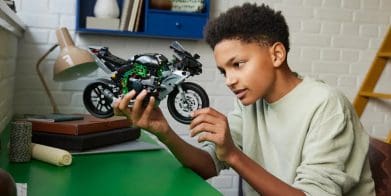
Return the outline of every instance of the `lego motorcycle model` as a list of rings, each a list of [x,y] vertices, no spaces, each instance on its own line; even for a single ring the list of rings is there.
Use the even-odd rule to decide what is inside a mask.
[[[147,90],[147,96],[142,104],[147,105],[150,96],[155,96],[157,105],[167,97],[167,106],[170,113],[174,119],[181,123],[188,124],[191,122],[191,118],[190,113],[197,109],[209,106],[209,99],[207,94],[203,88],[197,84],[192,82],[185,82],[186,79],[192,76],[198,75],[202,73],[202,64],[197,60],[201,57],[197,54],[193,55],[184,49],[177,41],[171,43],[170,47],[174,52],[173,58],[170,62],[164,55],[157,53],[151,53],[136,55],[128,60],[123,59],[110,53],[108,47],[98,48],[90,48],[90,51],[93,55],[99,67],[109,74],[112,74],[111,79],[100,78],[86,86],[83,93],[83,101],[86,108],[93,116],[101,118],[107,118],[114,115],[112,102],[134,89],[137,96],[143,89]],[[129,103],[129,107],[133,107],[134,99]]]

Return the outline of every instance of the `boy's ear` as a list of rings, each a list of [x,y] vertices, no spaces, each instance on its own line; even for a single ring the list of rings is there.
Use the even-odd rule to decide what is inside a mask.
[[[270,47],[272,60],[274,68],[275,67],[279,67],[285,62],[286,58],[286,51],[284,45],[280,42],[276,42]]]

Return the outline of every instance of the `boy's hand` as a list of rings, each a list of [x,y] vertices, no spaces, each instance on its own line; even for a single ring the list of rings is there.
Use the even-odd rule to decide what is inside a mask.
[[[232,139],[230,133],[228,122],[226,116],[211,108],[205,108],[194,111],[192,114],[193,119],[190,125],[191,132],[191,136],[193,137],[198,134],[199,134],[198,142],[208,141],[213,142],[216,146],[216,150],[217,158],[222,161],[227,161],[232,154],[237,150],[238,150],[234,144]]]
[[[144,129],[150,132],[160,138],[165,136],[170,129],[168,123],[164,117],[162,112],[159,107],[155,107],[155,97],[151,96],[147,106],[143,106],[143,101],[147,94],[146,90],[141,91],[136,98],[132,108],[129,108],[128,106],[130,102],[137,93],[133,90],[121,98],[120,98],[113,103],[113,107],[115,115],[122,115],[127,117],[133,125]]]

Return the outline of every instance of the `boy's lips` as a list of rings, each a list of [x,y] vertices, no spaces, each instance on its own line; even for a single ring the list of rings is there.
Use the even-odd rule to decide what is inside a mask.
[[[233,91],[236,95],[238,98],[239,99],[245,98],[243,97],[246,95],[247,91],[246,89],[238,89],[240,90],[235,90]]]

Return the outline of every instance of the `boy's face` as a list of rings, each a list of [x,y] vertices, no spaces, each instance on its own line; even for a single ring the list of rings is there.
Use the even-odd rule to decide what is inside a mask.
[[[270,49],[272,47],[264,46],[258,43],[248,43],[233,39],[231,40],[224,40],[220,42],[215,46],[214,51],[215,60],[216,60],[218,68],[224,76],[226,85],[234,92],[243,105],[247,105],[255,103],[258,99],[263,98],[267,99],[273,90],[276,76],[276,67],[272,60],[272,53]]]

